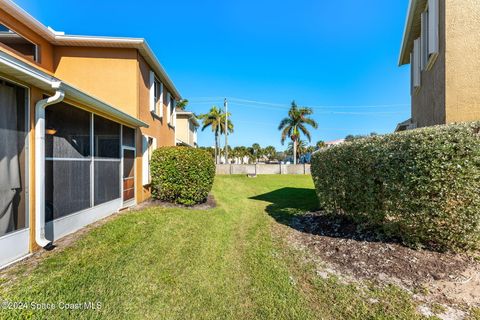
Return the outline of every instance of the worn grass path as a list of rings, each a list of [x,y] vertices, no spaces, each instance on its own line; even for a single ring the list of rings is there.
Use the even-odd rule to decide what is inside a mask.
[[[216,178],[213,192],[218,203],[218,208],[205,211],[154,208],[125,214],[92,231],[68,249],[52,255],[26,274],[22,274],[21,266],[8,271],[22,275],[14,284],[0,287],[0,300],[27,302],[30,306],[26,310],[8,310],[0,308],[0,319],[32,318],[41,319],[64,319],[70,316],[79,319],[340,319],[367,319],[416,318],[415,306],[408,296],[395,288],[359,288],[342,284],[335,279],[324,279],[317,277],[309,265],[302,262],[301,253],[297,252],[272,231],[280,225],[278,221],[298,212],[314,208],[316,203],[311,176],[261,176],[255,179],[237,176],[222,176]],[[101,302],[101,308],[97,310],[59,310],[59,303],[79,303],[88,302]],[[32,310],[30,302],[56,304],[56,310]]]

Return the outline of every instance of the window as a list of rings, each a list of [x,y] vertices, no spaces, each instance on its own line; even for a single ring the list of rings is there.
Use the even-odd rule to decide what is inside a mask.
[[[172,100],[170,92],[167,91],[167,109],[167,123],[170,124],[171,124],[171,120],[172,110],[171,112],[172,104]]]
[[[414,41],[413,50],[411,54],[411,68],[412,92],[415,92],[421,85],[421,72],[430,70],[434,64],[439,53],[439,0],[429,0],[425,11],[421,13],[420,22],[421,30],[420,37]]]
[[[176,100],[173,98],[172,97],[171,104],[172,121],[172,126],[175,127],[176,127]]]
[[[27,227],[26,175],[26,136],[27,138],[26,125],[27,116],[26,109],[27,108],[26,99],[27,93],[25,89],[4,81],[0,81],[0,110],[1,114],[0,119],[0,237],[17,230]]]
[[[163,115],[162,96],[163,98],[163,86],[162,82],[158,80],[158,79],[155,75],[154,71],[150,70],[150,111],[158,116],[162,117]]]
[[[91,187],[91,143],[90,139],[91,121],[91,114],[85,111],[70,106],[64,103],[59,103],[46,108],[45,132],[46,136],[45,147],[46,160],[45,169],[45,211],[46,221],[50,221],[90,207],[91,203],[90,191]]]
[[[122,133],[122,142],[124,146],[131,147],[135,147],[135,129],[129,127],[123,126]]]
[[[29,60],[37,62],[38,60],[38,46],[8,28],[4,25],[0,24],[0,43],[9,48],[15,51]]]
[[[62,103],[46,107],[45,140],[45,153],[48,160],[53,160],[53,158],[74,159],[89,158],[91,154],[90,135],[90,113],[74,107]]]
[[[121,161],[120,136],[120,125],[114,122],[98,116],[94,116],[94,147],[95,151],[94,166],[94,205],[98,205],[118,198],[120,197],[120,165]]]
[[[120,159],[120,124],[106,119],[99,116],[94,116],[94,137],[95,157],[98,159]]]
[[[120,192],[120,166],[121,162],[120,143],[120,124],[63,103],[60,103],[46,107],[46,120],[45,124],[46,138],[45,147],[46,158],[45,181],[45,209],[46,221],[51,221],[71,214],[121,197]],[[126,129],[125,135],[134,146],[134,129]]]
[[[156,148],[156,139],[151,137],[146,136],[142,136],[142,147],[143,151],[142,160],[142,179],[143,185],[147,185],[151,183],[150,162],[153,152]]]
[[[414,47],[412,57],[412,62],[411,66],[412,70],[412,83],[413,89],[414,91],[421,87],[421,68],[420,64],[421,60],[421,42],[420,38],[419,38],[414,41]]]
[[[429,60],[438,55],[439,51],[439,14],[440,10],[439,5],[439,0],[428,0],[428,50]]]
[[[154,106],[154,111],[158,116],[162,117],[163,115],[163,106],[162,102],[163,88],[163,83],[161,83],[156,77],[154,80],[154,102],[155,108]]]
[[[428,35],[429,37],[428,30],[428,9],[421,14],[421,70],[426,70],[427,68],[429,58],[428,49]]]
[[[439,52],[439,0],[429,0],[426,10],[421,14],[421,60],[421,70],[430,70],[435,62],[437,56]]]

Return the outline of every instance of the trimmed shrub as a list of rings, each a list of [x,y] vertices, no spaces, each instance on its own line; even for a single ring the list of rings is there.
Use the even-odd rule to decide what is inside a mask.
[[[153,151],[151,162],[152,192],[152,196],[154,199],[188,205],[194,205],[200,203],[205,202],[212,187],[215,174],[215,165],[210,154],[205,151],[193,148],[183,147],[163,147]]]
[[[414,246],[422,246],[441,251],[451,250],[456,251],[480,248],[480,122],[431,127],[381,136],[377,136],[348,142],[316,153],[312,159],[312,174],[321,207],[330,213],[345,214],[357,221],[377,226],[390,235],[401,239],[407,244]]]

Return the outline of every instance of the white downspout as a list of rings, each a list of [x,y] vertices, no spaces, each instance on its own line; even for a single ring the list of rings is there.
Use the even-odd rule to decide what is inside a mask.
[[[53,243],[45,238],[45,108],[50,105],[63,101],[65,93],[60,88],[61,82],[54,82],[52,85],[52,89],[56,90],[54,96],[40,100],[36,103],[35,112],[35,193],[35,240],[38,245],[43,248],[48,248]]]

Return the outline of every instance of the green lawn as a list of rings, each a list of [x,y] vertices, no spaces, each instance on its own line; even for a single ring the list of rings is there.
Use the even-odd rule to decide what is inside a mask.
[[[101,302],[101,309],[88,311],[38,310],[0,310],[0,318],[54,318],[63,319],[68,316],[89,319],[317,319],[365,319],[416,318],[415,305],[405,293],[393,287],[381,289],[372,286],[359,289],[351,285],[345,285],[333,278],[326,280],[316,276],[311,266],[303,262],[302,253],[296,251],[278,235],[285,231],[278,225],[290,216],[316,207],[316,201],[310,176],[261,176],[255,179],[237,176],[221,176],[216,178],[213,192],[218,203],[217,209],[202,211],[156,208],[127,213],[92,231],[70,248],[50,256],[24,276],[21,266],[9,271],[22,276],[14,284],[0,287],[0,300],[42,303],[54,303]]]

